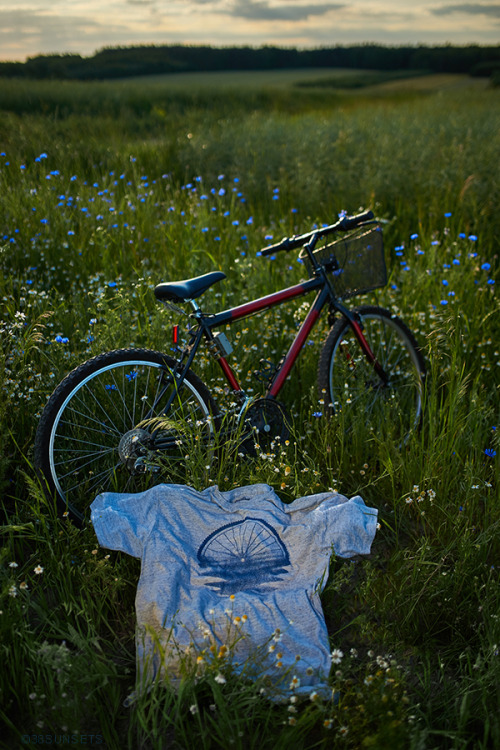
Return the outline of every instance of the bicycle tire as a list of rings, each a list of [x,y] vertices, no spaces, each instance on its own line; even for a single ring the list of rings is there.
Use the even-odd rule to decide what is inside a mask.
[[[81,526],[86,516],[88,507],[96,495],[101,491],[138,492],[161,481],[181,480],[185,453],[192,449],[192,440],[198,441],[201,436],[209,441],[214,431],[215,403],[207,387],[192,371],[188,372],[181,386],[177,387],[173,371],[177,364],[176,360],[159,352],[147,349],[124,349],[103,353],[83,363],[66,376],[56,388],[43,410],[35,437],[34,450],[34,466],[44,478],[47,491],[58,500],[59,507]],[[162,452],[150,450],[151,433],[156,426],[159,434],[170,447]],[[159,428],[158,418],[174,387],[177,393]]]
[[[374,306],[359,306],[352,311],[360,316],[365,336],[375,356],[387,375],[388,383],[382,380],[362,351],[354,332],[346,318],[337,319],[330,331],[321,351],[318,367],[318,385],[321,396],[324,400],[327,414],[337,414],[342,420],[345,431],[350,432],[356,429],[367,429],[376,432],[379,438],[388,438],[396,441],[399,446],[406,443],[411,433],[421,425],[423,397],[426,371],[423,355],[414,336],[401,319],[387,310]]]

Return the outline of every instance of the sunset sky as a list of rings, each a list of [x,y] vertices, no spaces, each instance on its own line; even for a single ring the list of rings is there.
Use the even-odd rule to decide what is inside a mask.
[[[305,2],[301,0],[107,0],[15,0],[0,0],[0,60],[23,60],[35,54],[73,52],[88,56],[105,46],[184,43],[224,46],[231,45],[312,47],[369,42],[388,44],[439,44],[448,42],[454,44],[500,44],[500,2],[461,2],[457,0],[365,0]]]

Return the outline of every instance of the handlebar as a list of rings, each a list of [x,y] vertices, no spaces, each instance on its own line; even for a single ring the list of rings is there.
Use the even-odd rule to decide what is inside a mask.
[[[369,210],[353,216],[343,216],[334,224],[311,231],[302,235],[295,235],[289,238],[284,238],[276,244],[265,247],[261,251],[261,256],[267,256],[283,250],[288,251],[302,247],[306,244],[314,237],[319,238],[338,231],[348,231],[356,228],[364,223],[374,219],[373,211]]]

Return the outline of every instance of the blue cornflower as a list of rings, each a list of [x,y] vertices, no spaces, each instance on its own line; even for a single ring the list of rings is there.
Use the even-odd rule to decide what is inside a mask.
[[[440,303],[442,306],[446,306],[448,303],[448,301],[446,300],[441,300]]]
[[[113,288],[117,286],[117,282],[113,281],[109,281],[111,282],[108,282],[108,286]]]
[[[491,266],[490,263],[484,263],[481,265],[481,269],[484,270],[490,270]]]
[[[223,188],[219,189],[218,194],[220,196],[224,196],[226,191],[224,190],[226,189]]]
[[[225,176],[222,174],[221,173],[218,177],[218,180],[223,180]]]
[[[453,258],[453,264],[456,265],[460,265],[460,260],[459,260],[455,258],[454,260]]]
[[[450,212],[446,212],[445,214],[444,212],[444,217],[448,218],[452,216],[452,213]]]
[[[431,246],[435,246],[439,245],[439,241],[437,240],[435,240],[431,242]]]
[[[466,234],[462,232],[458,234],[459,238],[464,239],[465,239],[466,235]]]
[[[442,285],[444,286],[448,286],[449,283],[448,280],[444,279],[442,281]]]
[[[487,284],[492,285],[496,284],[495,283],[495,280],[493,279],[488,279]]]
[[[474,242],[478,239],[476,235],[472,235],[471,233],[468,238],[469,240]]]
[[[488,448],[484,450],[485,455],[489,457],[495,457],[496,455],[496,451],[493,449]]]
[[[417,239],[419,235],[417,234],[419,233],[415,233],[410,235],[410,239],[413,240]]]
[[[317,412],[313,412],[312,416],[316,418],[320,418],[322,416],[322,412],[320,411],[315,411]]]

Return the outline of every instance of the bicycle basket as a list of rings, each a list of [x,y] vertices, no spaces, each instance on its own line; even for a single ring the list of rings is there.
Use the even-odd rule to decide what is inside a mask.
[[[316,249],[313,254],[316,261],[328,271],[336,294],[341,299],[359,295],[384,286],[387,282],[387,274],[384,255],[382,229],[378,224],[359,228],[350,234]],[[304,263],[310,276],[314,276],[314,269],[305,250],[301,250],[299,257]]]

